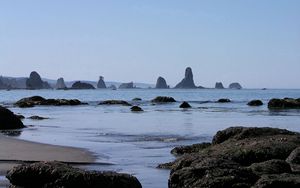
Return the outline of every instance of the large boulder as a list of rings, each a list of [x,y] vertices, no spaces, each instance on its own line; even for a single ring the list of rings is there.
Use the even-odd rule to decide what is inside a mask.
[[[246,104],[249,106],[262,106],[263,104],[264,103],[260,100],[252,100]]]
[[[159,96],[157,97],[152,100],[151,101],[151,102],[156,103],[165,103],[176,102],[176,100],[172,97],[163,96]]]
[[[289,98],[286,98],[282,99],[271,99],[268,104],[268,108],[271,109],[285,109],[300,108],[300,98],[296,99]]]
[[[97,84],[97,88],[102,89],[103,89],[107,88],[105,82],[104,83],[104,78],[105,77],[101,76],[100,75],[99,80]]]
[[[197,88],[194,83],[192,69],[189,67],[187,67],[185,71],[185,76],[180,83],[178,83],[175,87],[175,88],[184,89],[190,89]]]
[[[215,87],[215,89],[224,89],[224,87],[222,83],[223,82],[216,82]]]
[[[78,81],[76,82],[72,85],[71,89],[95,89],[95,87],[91,84]]]
[[[229,89],[242,89],[242,87],[239,83],[235,82],[236,83],[232,83],[229,85]]]
[[[167,84],[165,79],[162,77],[158,77],[155,88],[158,89],[165,89],[169,88]]]
[[[131,104],[126,101],[122,100],[106,100],[101,102],[97,105],[118,105],[129,106],[133,106]]]
[[[6,176],[9,181],[13,185],[17,187],[30,188],[36,188],[40,187],[49,188],[51,187],[56,188],[60,187],[69,188],[77,187],[92,188],[98,187],[117,188],[140,188],[142,187],[140,183],[137,178],[128,174],[122,174],[114,172],[85,171],[62,163],[54,162],[39,162],[37,163],[29,164],[25,164],[15,167],[8,172]]]
[[[25,127],[19,117],[9,110],[7,108],[0,106],[0,130],[17,129],[23,128]]]
[[[135,88],[133,82],[128,82],[130,83],[122,83],[119,87],[119,89],[131,89]]]
[[[55,88],[58,89],[67,89],[67,86],[66,86],[63,78],[59,78],[57,81]]]
[[[39,74],[35,71],[31,72],[31,73],[29,77],[26,81],[26,88],[29,89],[51,89],[51,87],[48,82],[46,82],[42,81],[42,80]]]
[[[180,108],[191,108],[192,107],[188,102],[184,101],[179,107]]]

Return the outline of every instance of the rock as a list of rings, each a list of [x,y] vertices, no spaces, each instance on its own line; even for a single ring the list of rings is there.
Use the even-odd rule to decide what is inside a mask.
[[[131,109],[132,112],[142,112],[143,110],[141,107],[137,106],[132,106]]]
[[[215,89],[224,89],[224,87],[222,83],[223,82],[216,82],[215,87]]]
[[[194,83],[192,69],[189,67],[187,67],[185,71],[185,76],[182,81],[175,86],[175,88],[184,89],[190,89],[197,88]]]
[[[242,89],[242,86],[238,83],[232,83],[229,85],[229,89]]]
[[[263,105],[263,102],[260,100],[251,100],[251,101],[247,103],[247,105],[252,106],[259,106]]]
[[[21,120],[26,118],[25,117],[25,116],[18,114],[15,115]]]
[[[118,105],[129,106],[133,106],[131,104],[126,101],[122,100],[105,100],[107,101],[103,101],[98,104],[99,105]]]
[[[249,167],[254,173],[258,175],[271,174],[275,174],[290,173],[292,172],[291,169],[290,165],[285,161],[283,160],[274,159],[266,161],[259,163],[254,163],[250,166]]]
[[[199,144],[194,144],[190,146],[182,146],[176,147],[170,151],[174,155],[180,155],[193,153],[198,152],[212,145],[210,144],[212,143],[201,143]]]
[[[126,174],[121,174],[114,172],[108,172],[86,171],[76,168],[70,166],[62,163],[54,162],[38,162],[40,163],[26,164],[20,165],[16,167],[9,171],[6,176],[12,185],[19,187],[29,188],[32,187],[42,187],[46,188],[55,187],[63,187],[67,188],[76,187],[93,188],[98,187],[121,188],[140,188],[142,187],[139,181],[133,176]]]
[[[29,89],[51,89],[51,86],[47,83],[49,82],[43,82],[40,76],[37,72],[33,71],[34,72],[31,72],[30,76],[27,80],[26,83],[26,88]]]
[[[136,98],[132,99],[132,101],[142,101],[142,99],[140,98]]]
[[[3,82],[1,78],[0,81],[0,89],[9,89],[10,87],[4,83]]]
[[[22,108],[31,107],[33,107],[37,105],[55,106],[64,106],[68,105],[70,106],[87,104],[88,103],[84,103],[76,99],[69,99],[71,100],[63,99],[46,99],[42,97],[38,96],[34,96],[32,97],[24,98],[16,102],[15,105]]]
[[[300,147],[298,147],[292,151],[286,160],[291,166],[293,171],[296,172],[300,173]]]
[[[67,89],[67,87],[66,86],[63,78],[59,78],[57,81],[55,88],[58,89]]]
[[[78,81],[76,82],[72,85],[71,89],[94,89],[96,88],[92,85],[91,84]]]
[[[27,119],[37,120],[41,120],[48,119],[50,118],[38,116],[31,116]]]
[[[220,99],[216,102],[221,103],[228,103],[232,101],[229,99],[223,98],[221,99]]]
[[[155,88],[158,89],[165,89],[169,88],[167,84],[165,79],[162,77],[158,77]]]
[[[179,107],[180,108],[191,108],[191,106],[188,102],[184,101]]]
[[[163,103],[176,102],[176,100],[172,97],[163,96],[159,96],[154,99],[150,101],[152,102],[157,103]]]
[[[17,116],[12,112],[8,109],[4,107],[0,106],[0,128],[1,130],[16,129],[24,128],[25,127],[19,117]]]
[[[104,81],[104,77],[102,75],[101,77],[100,75],[99,80],[97,84],[97,88],[103,89],[107,88],[106,85]]]
[[[119,87],[119,89],[131,89],[135,88],[133,82],[128,82],[130,83],[122,83]]]
[[[271,99],[268,104],[268,108],[271,109],[287,109],[300,108],[300,98],[298,99],[286,98],[284,99]]]
[[[262,176],[255,184],[252,188],[292,188],[299,188],[300,186],[300,179],[299,174],[295,174],[283,173],[283,174],[265,175]]]
[[[115,85],[111,85],[107,88],[114,90],[118,89],[117,88]]]

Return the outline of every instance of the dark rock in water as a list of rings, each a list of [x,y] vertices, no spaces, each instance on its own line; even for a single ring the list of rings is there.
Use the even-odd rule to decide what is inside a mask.
[[[120,100],[105,100],[107,101],[103,101],[98,104],[99,105],[118,105],[129,106],[133,106],[131,104],[126,101]]]
[[[20,165],[14,168],[8,172],[6,176],[10,183],[17,187],[32,188],[47,188],[56,188],[60,187],[71,188],[75,187],[86,188],[104,187],[111,188],[140,188],[142,187],[139,181],[133,176],[126,174],[121,174],[114,172],[108,172],[86,171],[76,168],[74,168],[68,165],[56,162],[38,162],[40,163],[26,164]]]
[[[25,116],[18,114],[15,115],[21,120],[26,118],[25,117]]]
[[[38,116],[32,116],[30,117],[29,118],[29,119],[36,120],[41,120],[48,119],[50,118]]]
[[[215,89],[224,89],[224,87],[222,83],[223,82],[216,82],[215,87]]]
[[[111,85],[107,88],[114,90],[118,89],[117,88],[115,85]]]
[[[238,83],[232,83],[229,85],[229,89],[242,89],[242,86]]]
[[[119,87],[119,89],[131,89],[135,88],[133,82],[128,82],[130,83],[122,83]]]
[[[107,88],[105,82],[104,83],[104,78],[105,77],[101,76],[100,75],[99,80],[97,84],[97,88],[102,89],[103,89]]]
[[[163,103],[176,102],[176,100],[172,97],[163,96],[159,96],[154,99],[150,101],[152,102],[157,103]]]
[[[32,97],[24,98],[16,102],[15,105],[22,108],[30,107],[34,107],[35,105],[39,105],[56,106],[64,106],[68,105],[71,106],[87,104],[82,102],[76,99],[69,99],[71,100],[63,99],[46,99],[42,97],[38,96],[34,96]]]
[[[158,89],[165,89],[169,88],[167,84],[165,79],[162,77],[158,77],[155,88]]]
[[[0,107],[0,128],[1,130],[16,129],[24,128],[25,127],[19,117],[17,116],[12,112],[6,108],[1,106]]]
[[[142,99],[140,98],[136,98],[132,99],[132,101],[142,101]]]
[[[63,78],[59,78],[57,81],[55,88],[58,89],[67,89],[67,87],[66,86]]]
[[[190,146],[183,146],[175,147],[175,148],[171,150],[171,154],[176,155],[180,155],[193,153],[198,152],[212,145],[210,144],[212,143],[201,143],[199,144],[194,144]]]
[[[144,110],[140,107],[138,106],[132,106],[131,109],[132,112],[140,112]]]
[[[232,101],[230,99],[222,98],[223,99],[219,99],[218,102],[221,103],[228,103]]]
[[[286,98],[284,99],[271,99],[268,104],[268,108],[271,109],[287,109],[300,108],[300,98],[298,99]]]
[[[263,102],[260,100],[253,100],[249,102],[248,101],[247,105],[252,106],[259,106],[263,105]]]
[[[191,105],[187,102],[185,101],[178,107],[183,108],[191,108]]]
[[[189,66],[188,68],[186,68],[185,72],[185,76],[182,81],[175,86],[175,88],[184,89],[190,89],[197,88],[194,83],[192,70]]]
[[[26,84],[26,88],[29,89],[51,89],[51,86],[47,83],[49,82],[46,82],[42,81],[41,77],[40,76],[37,72],[33,71],[32,73],[31,71],[30,77],[27,79]]]
[[[92,85],[91,84],[78,81],[76,82],[72,85],[71,89],[94,89],[96,88]]]
[[[219,187],[268,187],[267,185],[271,185],[270,187],[275,187],[276,177],[280,187],[295,187],[299,185],[300,175],[293,172],[286,160],[296,148],[300,147],[300,134],[286,130],[273,128],[239,127],[232,127],[219,132],[214,136],[212,144],[186,146],[181,149],[175,149],[171,152],[181,154],[174,162],[161,165],[158,167],[171,168],[169,183],[169,188],[190,187],[208,188]]]

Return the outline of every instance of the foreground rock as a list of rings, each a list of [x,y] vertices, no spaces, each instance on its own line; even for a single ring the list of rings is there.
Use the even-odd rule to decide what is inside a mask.
[[[40,76],[37,72],[33,71],[34,72],[31,72],[30,76],[26,81],[26,88],[29,89],[51,89],[51,87],[48,82],[46,82],[42,81],[41,77]]]
[[[246,104],[249,106],[262,106],[263,104],[264,103],[260,100],[253,100],[249,102]]]
[[[189,67],[187,67],[185,71],[185,76],[182,81],[175,86],[175,88],[184,89],[190,89],[197,88],[194,83],[192,69]]]
[[[72,85],[71,89],[95,89],[95,87],[91,84],[78,81],[76,82]]]
[[[0,130],[17,129],[23,128],[25,127],[19,117],[9,110],[7,108],[0,106]]]
[[[188,102],[184,101],[179,107],[180,108],[191,108],[191,106]]]
[[[242,87],[239,83],[235,82],[236,83],[232,83],[229,85],[229,89],[242,89]]]
[[[172,97],[163,96],[159,96],[154,99],[150,101],[152,102],[157,103],[163,103],[176,102],[176,100]]]
[[[58,187],[71,188],[76,187],[93,188],[97,187],[122,188],[140,188],[142,187],[139,181],[133,176],[126,174],[121,174],[114,172],[108,172],[86,171],[76,168],[74,168],[68,165],[56,162],[38,162],[40,163],[26,164],[15,167],[7,173],[6,177],[12,185],[25,188],[40,187],[38,188],[47,187]]]
[[[300,147],[300,134],[283,129],[269,128],[256,128],[232,127],[219,132],[215,135],[211,144],[206,143],[202,144],[197,144],[190,146],[178,147],[172,150],[172,154],[181,155],[174,162],[161,165],[159,167],[171,168],[169,183],[169,188],[194,187],[204,188],[223,187],[243,187],[247,188],[254,187],[296,187],[300,186],[300,174],[291,167],[292,163],[290,158],[295,158],[296,149]]]
[[[222,83],[223,82],[216,82],[215,87],[215,89],[224,89],[224,87]]]
[[[24,98],[16,102],[15,105],[22,108],[31,107],[33,107],[37,105],[41,105],[56,106],[63,106],[68,105],[72,106],[77,105],[82,105],[87,103],[82,103],[82,102],[76,99],[69,99],[71,100],[63,99],[46,99],[42,97],[38,96],[34,96],[32,97]]]
[[[97,84],[97,88],[102,89],[103,89],[107,88],[105,82],[104,83],[104,78],[105,77],[101,76],[100,75],[99,80]]]
[[[165,89],[169,88],[167,84],[165,79],[162,77],[158,77],[155,88],[158,89]]]
[[[287,109],[300,108],[300,98],[296,99],[289,98],[286,98],[282,99],[271,99],[268,104],[268,108],[271,109]]]
[[[67,86],[66,86],[63,78],[59,78],[57,81],[55,88],[60,90],[61,89],[67,89]]]
[[[122,100],[105,100],[107,101],[103,101],[98,104],[99,105],[118,105],[129,106],[133,106],[131,104],[126,101]]]

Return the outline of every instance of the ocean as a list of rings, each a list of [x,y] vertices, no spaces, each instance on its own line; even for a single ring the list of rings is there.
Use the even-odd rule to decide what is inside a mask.
[[[219,130],[234,126],[278,127],[294,131],[300,131],[300,110],[269,110],[266,105],[271,98],[283,98],[287,97],[300,98],[300,90],[281,90],[270,89],[266,90],[244,89],[240,90],[216,89],[193,89],[189,90],[171,89],[158,90],[154,89],[129,89],[127,90],[23,90],[0,91],[0,104],[6,106],[16,114],[21,114],[27,117],[36,115],[50,118],[41,121],[26,119],[22,122],[29,127],[22,130],[14,136],[15,138],[50,144],[84,148],[95,153],[99,162],[105,162],[111,165],[92,165],[87,168],[94,170],[111,170],[133,174],[137,177],[145,188],[166,188],[168,183],[169,171],[156,168],[158,164],[172,161],[176,158],[169,153],[175,146],[186,145],[203,142],[210,142],[214,134]],[[79,106],[40,106],[32,108],[14,108],[13,103],[22,98],[37,95],[47,98],[55,98],[78,99],[90,104]],[[136,113],[131,112],[129,106],[108,106],[98,105],[98,102],[110,99],[121,99],[144,108],[144,112]],[[176,103],[154,105],[150,101],[157,96],[170,96],[176,99]],[[247,107],[247,102],[254,99],[261,99],[265,105],[258,107]],[[178,108],[182,101],[187,101],[193,106],[186,110]],[[219,98],[229,98],[232,103],[215,103]],[[142,101],[131,101],[137,97],[142,98]]]

